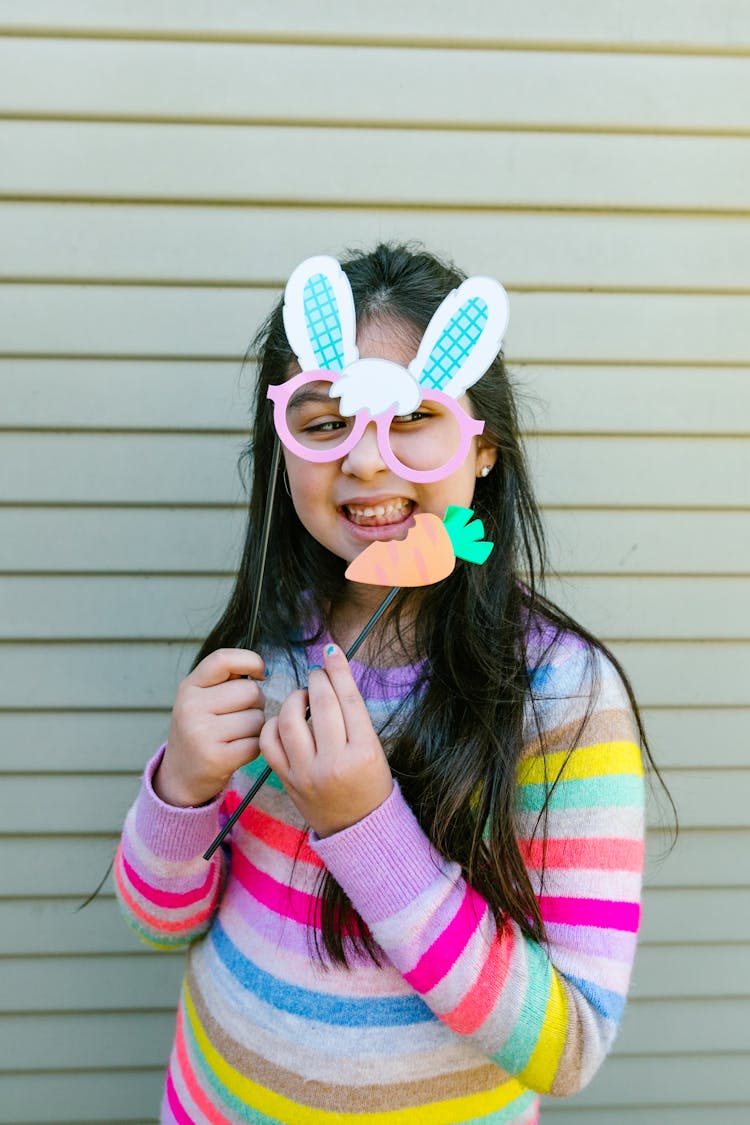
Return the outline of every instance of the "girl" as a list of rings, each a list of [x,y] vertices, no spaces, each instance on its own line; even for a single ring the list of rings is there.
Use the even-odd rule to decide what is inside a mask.
[[[464,278],[428,253],[385,244],[342,263],[356,310],[356,351],[347,353],[347,284],[338,287],[329,339],[348,387],[338,403],[324,370],[286,387],[300,370],[298,286],[291,285],[255,341],[260,359],[252,450],[254,479],[244,555],[228,606],[178,691],[167,742],[147,766],[140,795],[128,815],[115,867],[120,900],[134,930],[159,949],[191,947],[162,1108],[162,1122],[429,1122],[536,1123],[539,1094],[572,1095],[588,1083],[612,1045],[624,1005],[635,947],[643,849],[642,725],[627,677],[605,646],[540,593],[545,543],[523,456],[513,395],[496,340],[483,377],[448,406],[435,394],[401,407],[384,438],[371,413],[356,425],[343,399],[386,367],[408,368],[439,305]],[[445,580],[401,594],[350,664],[343,653],[383,599],[383,589],[345,580],[343,571],[372,541],[402,539],[420,512],[442,517],[449,504],[472,506],[495,548],[484,565],[459,564]],[[274,419],[285,444],[255,651],[242,649],[259,562],[259,536],[274,441]],[[208,864],[202,854],[267,763],[274,772]],[[443,426],[440,454],[424,438]]]

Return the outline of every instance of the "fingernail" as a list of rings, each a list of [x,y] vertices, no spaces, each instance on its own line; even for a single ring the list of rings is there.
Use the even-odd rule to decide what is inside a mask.
[[[337,650],[335,644],[329,644],[325,649],[325,655],[330,656],[334,654]]]
[[[270,676],[271,672],[271,668],[270,667],[266,665],[265,668],[265,675],[266,677]]]
[[[310,666],[309,671],[310,672],[321,669],[323,667],[319,664],[315,664],[315,665]]]

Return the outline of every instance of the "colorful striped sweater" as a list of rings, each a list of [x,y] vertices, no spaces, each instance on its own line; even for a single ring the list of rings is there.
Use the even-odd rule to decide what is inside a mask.
[[[305,833],[301,818],[275,777],[266,785],[232,831],[230,847],[206,864],[201,855],[264,764],[259,761],[236,773],[223,797],[199,809],[174,809],[157,799],[150,782],[162,751],[148,765],[139,797],[127,817],[115,866],[119,897],[132,928],[158,949],[190,948],[162,1108],[162,1123],[248,1123],[399,1125],[416,1120],[431,1125],[476,1121],[528,1125],[538,1120],[538,1094],[572,1095],[588,1082],[611,1047],[623,1009],[635,949],[643,852],[643,779],[635,723],[621,680],[608,660],[597,653],[599,692],[593,697],[580,641],[568,635],[536,674],[533,689],[547,751],[543,754],[529,713],[518,777],[518,836],[547,930],[548,944],[533,943],[509,920],[499,931],[484,901],[463,879],[457,866],[436,854],[396,787],[386,803],[358,824],[322,841]],[[321,964],[310,952],[310,927],[318,924],[316,890],[324,864],[344,888],[383,952],[381,968],[361,957],[351,969]],[[351,662],[377,730],[408,692],[416,670],[399,668],[377,673]],[[264,688],[270,715],[295,685],[291,669],[279,658]],[[548,787],[560,774],[549,804],[544,880],[537,821]],[[591,712],[569,756],[572,741],[591,702]],[[319,646],[308,650],[309,663],[321,663]]]

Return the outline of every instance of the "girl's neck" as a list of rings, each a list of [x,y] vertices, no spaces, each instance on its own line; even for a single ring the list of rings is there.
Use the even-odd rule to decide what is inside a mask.
[[[328,628],[332,638],[345,652],[353,644],[390,591],[390,588],[384,588],[351,584],[346,598],[332,607],[328,615]],[[416,654],[414,650],[411,614],[402,614],[399,632],[388,621],[393,607],[389,607],[383,619],[357,650],[356,659],[361,662],[383,667],[403,665],[416,662]]]

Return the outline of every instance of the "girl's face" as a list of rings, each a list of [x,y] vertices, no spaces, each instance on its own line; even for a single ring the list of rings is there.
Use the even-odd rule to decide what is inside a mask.
[[[284,449],[284,456],[292,501],[301,523],[316,540],[348,564],[373,540],[404,539],[416,513],[432,513],[442,519],[449,504],[471,507],[476,480],[484,466],[494,466],[496,453],[492,447],[480,444],[483,438],[473,438],[465,461],[451,475],[431,483],[416,483],[400,477],[384,463],[377,443],[375,423],[369,423],[358,443],[342,459],[321,463],[308,461]],[[357,343],[361,358],[381,358],[406,366],[414,357],[419,343],[409,325],[394,325],[392,320],[370,320],[360,328]],[[467,413],[472,414],[468,395],[457,400]],[[331,414],[337,415],[337,400],[332,400]]]

